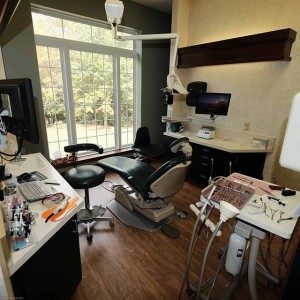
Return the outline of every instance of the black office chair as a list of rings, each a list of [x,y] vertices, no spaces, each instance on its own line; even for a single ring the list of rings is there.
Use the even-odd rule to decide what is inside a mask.
[[[94,221],[108,221],[110,226],[113,227],[114,223],[113,219],[109,217],[101,217],[107,209],[103,207],[94,205],[92,209],[90,208],[89,193],[89,188],[95,187],[99,185],[104,182],[105,176],[105,171],[101,167],[93,165],[87,165],[77,166],[76,163],[75,154],[80,151],[93,151],[97,152],[102,155],[104,149],[94,144],[85,143],[80,144],[64,146],[64,151],[68,153],[72,153],[74,158],[73,163],[74,167],[65,173],[65,178],[70,185],[75,189],[85,189],[85,208],[80,210],[77,215],[77,224],[83,223],[87,223],[87,240],[91,242],[93,236],[90,232],[90,224]]]
[[[132,148],[133,148],[135,152],[137,157],[139,160],[143,160],[144,158],[153,160],[158,158],[161,157],[167,153],[167,149],[163,146],[159,144],[155,144],[151,143],[149,131],[148,127],[141,127],[137,129],[135,141]]]

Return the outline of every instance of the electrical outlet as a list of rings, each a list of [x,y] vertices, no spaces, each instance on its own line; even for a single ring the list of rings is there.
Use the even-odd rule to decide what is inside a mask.
[[[243,130],[248,131],[250,128],[250,123],[244,123],[244,127]]]

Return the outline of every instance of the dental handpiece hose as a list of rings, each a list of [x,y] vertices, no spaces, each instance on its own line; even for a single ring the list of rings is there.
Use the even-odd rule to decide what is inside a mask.
[[[206,248],[205,254],[203,259],[201,271],[199,279],[198,287],[197,291],[197,295],[196,299],[198,300],[200,299],[201,287],[202,284],[204,271],[210,248],[214,239],[215,238],[222,227],[224,223],[222,220],[219,220],[213,233],[210,239]]]
[[[202,215],[204,210],[202,210],[202,214],[200,213],[198,214],[193,230],[188,251],[187,262],[187,266],[184,278],[178,299],[180,299],[183,290],[184,284],[185,281],[188,289],[190,290],[191,288],[189,280],[189,270],[192,259],[192,258],[198,238],[205,223],[208,218],[214,207],[215,206],[210,206],[208,211],[205,215],[205,217],[202,221],[201,215]],[[199,227],[199,225],[200,221],[201,223]]]

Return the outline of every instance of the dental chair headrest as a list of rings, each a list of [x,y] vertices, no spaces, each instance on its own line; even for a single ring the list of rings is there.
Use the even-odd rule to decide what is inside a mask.
[[[189,143],[189,139],[187,137],[183,137],[183,138],[178,139],[171,143],[169,147],[170,151],[173,153],[175,153],[182,152],[188,159],[191,158],[192,154],[192,148]]]

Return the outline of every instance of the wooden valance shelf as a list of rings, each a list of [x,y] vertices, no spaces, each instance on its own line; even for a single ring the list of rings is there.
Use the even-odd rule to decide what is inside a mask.
[[[297,32],[289,28],[263,33],[241,37],[186,47],[178,49],[178,68],[188,68],[202,66],[239,63],[265,61],[274,61],[278,60],[289,61],[291,60],[290,54],[292,45],[296,37]]]

